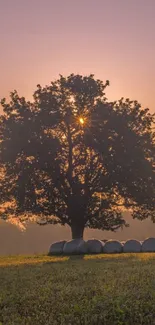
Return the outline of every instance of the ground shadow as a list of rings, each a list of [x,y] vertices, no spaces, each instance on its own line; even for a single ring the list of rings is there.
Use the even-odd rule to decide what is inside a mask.
[[[14,268],[32,267],[36,267],[40,265],[43,266],[48,264],[52,265],[53,264],[60,264],[65,265],[70,263],[71,262],[81,262],[81,260],[84,264],[85,262],[90,263],[94,262],[99,263],[107,263],[105,262],[117,263],[121,264],[122,263],[131,263],[137,261],[141,263],[148,263],[154,261],[155,264],[155,253],[136,253],[138,254],[132,253],[123,253],[121,254],[90,254],[92,255],[87,254],[81,255],[83,254],[77,255],[54,255],[48,256],[50,255],[43,255],[38,261],[38,258],[34,259],[29,256],[30,257],[25,257],[21,260],[19,260],[15,258],[7,258],[6,261],[0,261],[0,269],[5,267]]]
[[[69,258],[69,260],[73,261],[80,260],[84,260],[84,256],[86,255],[81,255],[83,254],[79,255],[72,255],[68,256]]]

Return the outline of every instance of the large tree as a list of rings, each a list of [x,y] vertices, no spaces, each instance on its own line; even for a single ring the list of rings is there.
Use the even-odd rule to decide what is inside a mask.
[[[155,217],[155,136],[153,132],[154,124],[154,117],[148,109],[142,109],[138,102],[127,99],[108,103],[104,92],[109,83],[94,79],[93,75],[83,77],[79,75],[72,75],[66,78],[62,76],[48,86],[42,87],[38,85],[34,95],[34,102],[27,102],[24,97],[19,97],[15,90],[11,95],[11,99],[8,104],[4,98],[1,102],[3,110],[0,122],[0,157],[1,179],[0,183],[1,201],[1,217],[5,219],[17,217],[21,222],[35,216],[35,220],[40,224],[51,224],[56,223],[70,225],[73,238],[83,237],[84,228],[87,227],[114,231],[127,224],[123,218],[123,209],[130,209],[132,216],[141,219],[149,217],[154,221]]]

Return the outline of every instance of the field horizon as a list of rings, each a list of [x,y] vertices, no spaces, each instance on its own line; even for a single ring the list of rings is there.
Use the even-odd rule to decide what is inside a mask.
[[[41,227],[34,224],[29,224],[25,232],[20,231],[17,227],[8,223],[0,221],[0,255],[6,256],[4,255],[29,254],[40,254],[48,252],[50,246],[54,242],[61,240],[71,240],[71,232],[69,227],[61,226],[56,226],[52,225],[46,226]],[[115,233],[110,232],[106,231],[96,230],[90,230],[92,229],[85,230],[84,239],[89,239],[94,238],[102,240],[105,239],[111,239],[123,241],[130,239],[136,239],[142,241],[149,237],[154,237],[155,231],[155,225],[149,220],[140,221],[136,220],[133,220],[129,214],[126,214],[126,219],[130,226],[130,227],[119,230]]]

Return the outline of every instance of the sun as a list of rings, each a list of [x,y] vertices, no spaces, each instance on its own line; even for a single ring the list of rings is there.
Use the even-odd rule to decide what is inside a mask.
[[[84,118],[80,117],[79,120],[80,124],[83,125],[85,121],[84,122]]]

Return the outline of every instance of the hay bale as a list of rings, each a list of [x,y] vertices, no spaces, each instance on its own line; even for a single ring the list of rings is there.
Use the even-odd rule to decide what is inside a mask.
[[[102,252],[103,252],[104,243],[102,241],[95,239],[90,239],[92,240],[88,240],[86,243],[87,245],[87,249],[88,253],[94,254],[98,254]]]
[[[121,253],[123,249],[123,248],[122,244],[118,241],[112,240],[110,240],[106,242],[103,249],[103,252],[108,254],[113,253]]]
[[[63,254],[63,249],[66,242],[67,241],[58,241],[60,242],[56,242],[51,245],[49,251],[48,255],[59,255]]]
[[[123,252],[126,253],[136,253],[141,252],[142,247],[141,243],[137,240],[132,239],[127,241],[126,241],[123,247]]]
[[[155,252],[155,238],[147,238],[142,244],[142,252]]]
[[[74,254],[85,254],[87,252],[87,248],[86,243],[83,239],[73,239],[73,240],[66,242],[63,249],[63,253],[67,255]]]
[[[121,241],[122,246],[124,246],[125,242],[126,241]]]

